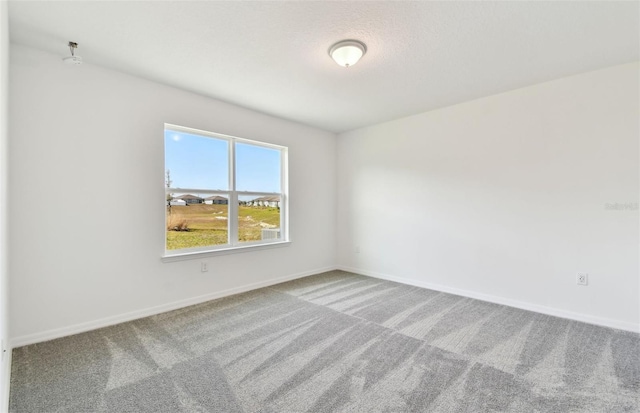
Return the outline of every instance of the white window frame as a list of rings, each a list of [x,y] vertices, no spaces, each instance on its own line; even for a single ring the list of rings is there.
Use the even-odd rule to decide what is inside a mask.
[[[213,190],[207,189],[171,187],[164,186],[164,229],[163,233],[164,241],[164,253],[162,257],[162,261],[169,261],[180,260],[248,251],[258,249],[278,247],[290,244],[288,218],[288,147],[252,140],[165,123],[164,131],[173,131],[224,140],[228,142],[228,171],[229,177],[228,190],[222,189]],[[172,250],[167,250],[166,239],[166,203],[167,195],[173,193],[193,193],[226,196],[228,200],[228,244]],[[281,192],[268,192],[236,191],[235,147],[236,143],[252,145],[280,151],[281,179],[280,186]],[[238,235],[239,197],[244,195],[259,196],[280,196],[280,238],[272,240],[261,240],[249,242],[239,242]]]

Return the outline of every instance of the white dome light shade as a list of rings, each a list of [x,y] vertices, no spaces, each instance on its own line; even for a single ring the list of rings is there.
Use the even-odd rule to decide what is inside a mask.
[[[366,47],[364,43],[354,40],[345,40],[337,43],[332,46],[329,51],[329,54],[338,65],[345,67],[351,66],[358,62],[362,56],[366,53]]]

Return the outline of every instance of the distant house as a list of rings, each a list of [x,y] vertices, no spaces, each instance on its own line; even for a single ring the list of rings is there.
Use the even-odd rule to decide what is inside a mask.
[[[266,196],[258,198],[257,198],[251,201],[247,202],[247,205],[252,206],[275,207],[280,207],[280,197],[278,196]]]
[[[214,204],[228,205],[228,199],[224,197],[215,195],[217,196],[211,196],[207,198],[204,199],[204,203],[209,205]]]
[[[183,200],[178,198],[174,198],[170,200],[169,205],[172,206],[184,206],[187,204],[186,201]]]
[[[202,198],[189,194],[184,194],[186,195],[181,195],[176,198],[178,198],[185,201],[187,205],[194,204],[202,204],[204,200]]]

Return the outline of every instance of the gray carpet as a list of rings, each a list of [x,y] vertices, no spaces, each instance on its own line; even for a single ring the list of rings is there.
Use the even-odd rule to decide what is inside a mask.
[[[640,335],[580,323],[452,295],[342,272],[334,271],[91,332],[15,349],[13,353],[10,406],[12,412],[397,412],[640,412]]]

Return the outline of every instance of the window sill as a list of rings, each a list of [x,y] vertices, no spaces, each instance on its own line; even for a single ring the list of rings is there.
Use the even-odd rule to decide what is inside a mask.
[[[204,251],[170,254],[166,254],[161,257],[161,261],[165,263],[188,260],[200,259],[224,255],[248,252],[253,251],[276,248],[286,247],[290,245],[292,241],[283,241],[279,242],[273,242],[264,244],[241,246],[221,249]]]

